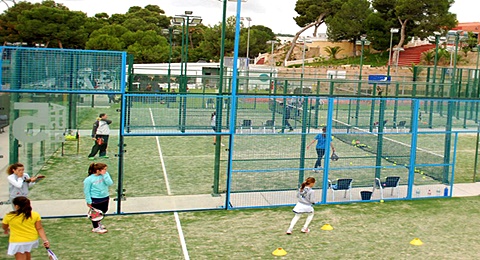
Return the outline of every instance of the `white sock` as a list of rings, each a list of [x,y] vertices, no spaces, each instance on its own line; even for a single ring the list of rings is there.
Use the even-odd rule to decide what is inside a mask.
[[[314,216],[314,215],[313,211],[312,213],[309,213],[307,217],[306,221],[303,228],[306,229],[307,229]]]
[[[295,215],[292,220],[291,222],[288,230],[292,230],[295,225],[300,218],[301,216],[301,214],[299,214],[295,213]]]

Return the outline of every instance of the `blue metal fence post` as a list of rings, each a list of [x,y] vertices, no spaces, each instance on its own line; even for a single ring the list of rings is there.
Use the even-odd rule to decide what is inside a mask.
[[[334,107],[334,98],[330,97],[328,99],[328,110],[326,126],[327,126],[326,133],[326,137],[328,141],[327,143],[326,141],[324,167],[323,175],[322,192],[322,196],[321,203],[324,204],[326,203],[328,188],[329,171],[330,159],[330,144],[332,137],[332,131]]]
[[[238,55],[240,35],[241,0],[237,0],[236,28],[235,35],[234,47],[233,68],[232,81],[231,100],[230,123],[229,130],[230,128],[229,148],[230,146],[229,153],[228,165],[227,183],[226,203],[224,208],[231,209],[230,198],[230,192],[232,176],[232,169],[231,169],[233,157],[233,149],[235,133],[236,112],[237,108],[237,87],[238,68],[237,70],[238,62]]]
[[[418,131],[418,117],[413,117],[413,119],[411,125],[411,143],[409,169],[408,180],[407,199],[412,199],[413,188],[415,177],[415,167],[416,151]],[[417,114],[419,113],[420,109],[420,104],[419,100],[416,99],[412,100],[413,104],[412,109],[413,107],[413,109],[412,113]]]

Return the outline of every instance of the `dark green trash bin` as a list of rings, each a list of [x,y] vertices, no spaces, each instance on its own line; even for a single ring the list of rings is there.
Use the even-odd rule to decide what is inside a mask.
[[[362,201],[363,200],[370,200],[371,198],[372,192],[370,191],[361,191],[360,193]]]

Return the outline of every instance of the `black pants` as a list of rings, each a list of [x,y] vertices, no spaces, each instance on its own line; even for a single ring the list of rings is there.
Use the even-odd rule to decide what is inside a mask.
[[[96,199],[98,198],[92,198],[92,202],[91,206],[96,209],[101,210],[104,214],[108,211],[109,203],[109,197],[105,197],[107,198]],[[99,226],[99,222],[101,221],[92,221],[93,228],[97,228]]]
[[[290,123],[289,124],[288,118],[284,118],[284,123],[285,127],[288,127],[290,129],[288,130],[293,130],[293,128]]]
[[[88,157],[95,157],[96,154],[100,151],[99,157],[100,156],[106,156],[106,152],[108,144],[108,140],[109,136],[107,135],[97,135],[96,138],[95,143],[91,150],[90,155],[89,153]],[[98,145],[98,141],[97,140],[101,138],[103,138],[103,141],[102,145]]]
[[[320,168],[322,165],[321,161],[325,153],[325,149],[316,149],[317,153],[317,158],[314,168]]]

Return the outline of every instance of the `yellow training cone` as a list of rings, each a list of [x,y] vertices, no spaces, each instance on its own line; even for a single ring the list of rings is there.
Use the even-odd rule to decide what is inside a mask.
[[[284,256],[288,253],[282,248],[280,247],[278,248],[271,253],[275,256]]]
[[[324,230],[333,230],[333,228],[330,224],[326,224],[322,226],[321,229]]]
[[[410,242],[411,245],[415,245],[418,246],[423,245],[423,243],[419,238],[415,238],[411,241]]]

